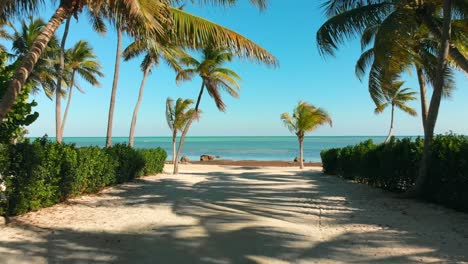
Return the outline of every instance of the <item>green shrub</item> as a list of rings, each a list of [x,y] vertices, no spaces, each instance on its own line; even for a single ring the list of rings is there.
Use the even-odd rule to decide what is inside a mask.
[[[163,171],[164,166],[167,156],[167,154],[165,150],[161,148],[157,148],[155,149],[143,149],[137,150],[137,153],[143,158],[145,165],[145,167],[141,170],[139,175],[137,176],[151,175],[155,174],[160,173]]]
[[[138,177],[145,166],[145,162],[142,156],[138,154],[137,150],[134,149],[125,144],[118,144],[106,149],[107,153],[115,160],[117,161],[117,165],[115,170],[116,178],[116,183],[122,183],[133,179]]]
[[[323,169],[324,173],[332,175],[336,175],[338,172],[338,158],[340,154],[341,149],[337,148],[332,148],[334,149],[324,150],[320,152],[320,153],[323,165]]]
[[[321,152],[322,162],[325,173],[338,174],[344,178],[349,179],[394,192],[404,192],[413,186],[418,173],[423,147],[423,140],[419,138],[412,140],[408,138],[402,139],[393,139],[386,144],[374,145],[370,140],[354,146],[349,146],[339,149],[325,150]],[[436,137],[432,143],[432,154],[427,182],[424,188],[424,198],[456,209],[468,212],[468,138],[464,136],[445,135]]]
[[[0,175],[12,175],[7,180],[6,200],[0,201],[0,215],[8,214],[15,215],[50,206],[69,198],[85,193],[94,193],[107,186],[125,182],[144,175],[154,174],[162,171],[167,155],[165,151],[159,148],[155,149],[136,150],[124,145],[117,145],[107,149],[103,149],[96,147],[87,147],[77,148],[72,144],[60,144],[51,142],[44,138],[40,138],[31,143],[27,141],[16,145],[0,145]]]
[[[447,135],[435,137],[432,144],[432,154],[430,164],[430,168],[428,172],[428,178],[424,187],[425,191],[425,198],[431,201],[451,206],[456,209],[468,212],[468,138],[465,136]]]

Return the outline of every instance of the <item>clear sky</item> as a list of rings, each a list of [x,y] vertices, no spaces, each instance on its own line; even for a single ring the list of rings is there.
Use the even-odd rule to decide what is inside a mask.
[[[342,47],[335,57],[322,58],[319,54],[315,39],[316,31],[325,20],[319,7],[321,1],[299,0],[291,1],[271,0],[267,10],[261,13],[245,0],[240,0],[237,6],[230,8],[211,6],[188,6],[186,10],[235,30],[267,49],[279,59],[280,67],[275,69],[243,60],[226,65],[234,70],[242,77],[240,99],[234,99],[224,96],[227,106],[227,113],[218,112],[208,94],[203,98],[200,106],[204,113],[199,122],[193,125],[189,134],[193,136],[229,136],[290,135],[288,130],[281,123],[279,117],[282,112],[290,112],[299,100],[305,100],[328,111],[333,120],[334,128],[322,127],[311,135],[386,135],[389,125],[390,114],[388,110],[378,116],[373,113],[374,106],[368,94],[366,81],[361,83],[354,75],[354,65],[360,54],[360,46],[356,40]],[[105,77],[101,80],[102,87],[96,88],[80,81],[85,94],[75,93],[63,136],[105,136],[115,57],[116,35],[112,28],[103,38],[92,31],[83,16],[77,24],[73,22],[68,42],[68,48],[82,38],[91,43],[104,67]],[[138,119],[136,136],[170,136],[165,119],[165,101],[167,97],[196,99],[201,83],[200,79],[177,86],[174,80],[175,76],[165,65],[160,65],[149,78]],[[140,58],[122,64],[114,121],[113,136],[128,136],[132,114],[137,98],[142,74],[139,68]],[[462,134],[468,134],[467,110],[468,94],[468,81],[466,75],[457,73],[457,89],[451,98],[443,101],[436,130],[439,134],[451,131]],[[31,136],[55,135],[54,107],[56,103],[39,94],[33,98],[40,104],[36,109],[40,114],[39,119],[28,128]],[[395,135],[422,135],[421,117],[412,117],[397,111]],[[407,77],[406,86],[418,89],[415,75]],[[40,12],[48,21],[52,10],[45,9]],[[419,111],[419,100],[411,104]],[[124,44],[128,45],[131,40],[127,38]]]

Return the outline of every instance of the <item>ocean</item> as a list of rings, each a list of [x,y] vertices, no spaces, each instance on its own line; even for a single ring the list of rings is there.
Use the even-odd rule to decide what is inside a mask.
[[[298,145],[297,138],[292,136],[257,136],[253,137],[187,137],[184,146],[182,156],[187,156],[192,160],[199,160],[200,155],[206,154],[218,156],[222,159],[239,160],[278,160],[291,161],[298,156]],[[384,136],[371,137],[367,136],[307,136],[304,142],[304,157],[306,161],[320,162],[320,151],[326,149],[353,145],[371,138],[375,143],[380,143],[386,140]],[[135,142],[135,148],[148,148],[161,147],[167,151],[168,155],[168,160],[172,160],[172,146],[170,137],[136,137]],[[73,143],[77,146],[105,146],[105,137],[65,137],[64,142],[69,143]],[[124,143],[128,142],[128,137],[113,137],[113,143]]]

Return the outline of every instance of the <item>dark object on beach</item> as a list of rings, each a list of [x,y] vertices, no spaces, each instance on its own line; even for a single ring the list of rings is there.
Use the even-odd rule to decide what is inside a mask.
[[[215,156],[211,155],[201,155],[200,157],[200,161],[210,161],[215,160]]]
[[[295,157],[294,162],[299,162],[300,160],[300,158],[299,157]],[[302,160],[305,162],[305,159]]]
[[[190,160],[187,156],[183,156],[180,160],[181,163],[186,163],[190,162]]]
[[[216,158],[217,159],[221,159],[221,156],[217,155]]]

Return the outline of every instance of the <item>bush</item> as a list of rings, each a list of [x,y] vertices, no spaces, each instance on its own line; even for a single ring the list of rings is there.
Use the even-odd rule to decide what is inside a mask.
[[[138,176],[151,175],[155,174],[160,173],[163,171],[165,160],[166,162],[167,155],[166,151],[164,149],[160,148],[155,148],[157,149],[143,149],[137,150],[137,151],[142,158],[143,158],[145,165]]]
[[[50,206],[69,198],[85,193],[94,193],[107,186],[128,181],[141,176],[161,172],[167,155],[165,151],[161,149],[136,150],[124,145],[117,145],[107,149],[103,149],[96,147],[87,147],[77,148],[72,144],[61,144],[50,142],[45,137],[31,143],[27,141],[16,145],[0,145],[0,175],[11,175],[7,181],[6,201],[0,201],[0,214],[16,215]]]
[[[413,186],[419,170],[419,164],[422,156],[423,140],[419,138],[412,140],[408,138],[399,140],[393,139],[386,144],[374,145],[370,140],[354,146],[349,146],[339,149],[323,150],[321,154],[324,172],[328,174],[338,174],[344,178],[349,179],[394,192],[404,192]],[[433,153],[427,181],[424,187],[424,198],[456,209],[468,212],[468,138],[464,136],[445,135],[435,137],[432,146]]]
[[[424,187],[426,199],[434,202],[444,204],[462,211],[468,212],[468,138],[465,136],[447,135],[445,136],[439,136],[435,137],[432,147],[432,159],[430,163],[430,168],[428,174],[428,178]]]

